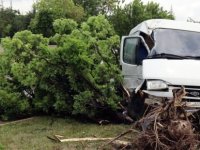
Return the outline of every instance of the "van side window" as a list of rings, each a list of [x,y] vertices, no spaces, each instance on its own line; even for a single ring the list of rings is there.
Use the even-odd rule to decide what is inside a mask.
[[[139,40],[141,39],[137,38],[127,38],[126,40],[125,38],[124,44],[123,59],[124,62],[130,64],[136,64],[136,52],[138,48],[139,44]]]
[[[142,61],[146,58],[147,58],[148,54],[148,52],[143,42],[140,42],[139,48],[136,53],[136,64],[138,65],[142,65]],[[140,35],[141,36],[142,36],[145,42],[149,48],[149,49],[153,49],[152,48],[154,45],[154,43],[150,36],[146,34],[141,32]]]
[[[152,38],[150,38],[152,37],[146,34],[141,32],[140,34],[144,39],[145,43],[146,43],[150,50],[154,47],[154,42]]]
[[[142,61],[146,58],[147,58],[148,54],[148,52],[146,48],[142,42],[140,42],[140,44],[139,48],[136,53],[136,64],[138,65],[142,65]]]

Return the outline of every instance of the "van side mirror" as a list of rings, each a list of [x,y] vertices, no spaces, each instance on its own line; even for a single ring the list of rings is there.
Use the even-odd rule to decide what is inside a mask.
[[[139,36],[129,37],[131,36],[125,36],[127,37],[122,37],[121,48],[120,58],[120,62],[123,63],[134,65],[140,65],[142,64],[142,60],[146,58],[148,56],[149,50],[143,38]]]

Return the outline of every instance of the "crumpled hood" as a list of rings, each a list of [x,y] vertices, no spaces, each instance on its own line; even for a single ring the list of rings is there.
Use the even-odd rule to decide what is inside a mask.
[[[143,61],[143,79],[157,79],[165,81],[169,83],[169,84],[176,85],[195,86],[200,86],[200,60],[180,59],[182,60],[166,59],[147,59]]]

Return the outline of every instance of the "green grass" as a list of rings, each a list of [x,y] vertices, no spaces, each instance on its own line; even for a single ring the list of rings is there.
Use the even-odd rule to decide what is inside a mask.
[[[61,135],[66,137],[64,138],[93,137],[114,137],[131,127],[127,125],[114,125],[110,124],[110,125],[101,126],[96,124],[88,123],[81,123],[71,119],[63,119],[47,117],[36,117],[34,119],[18,123],[2,126],[0,126],[0,149],[11,150],[71,150],[76,149],[80,150],[84,149],[86,150],[91,149],[95,149],[99,146],[103,144],[102,142],[84,142],[62,143],[56,143],[47,138],[47,136],[55,135],[56,134]]]

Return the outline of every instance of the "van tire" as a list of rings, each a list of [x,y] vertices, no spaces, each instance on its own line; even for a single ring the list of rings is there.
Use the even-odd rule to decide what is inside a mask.
[[[146,95],[140,96],[142,95],[138,92],[139,93],[133,93],[129,102],[128,103],[128,114],[132,119],[136,120],[140,119],[143,115],[145,111],[145,101]]]

